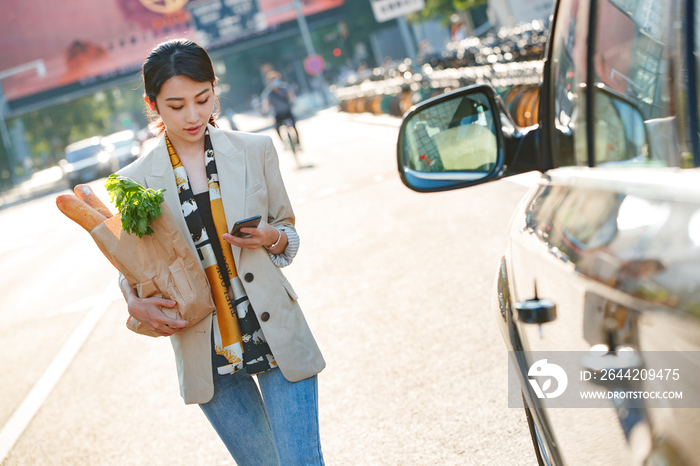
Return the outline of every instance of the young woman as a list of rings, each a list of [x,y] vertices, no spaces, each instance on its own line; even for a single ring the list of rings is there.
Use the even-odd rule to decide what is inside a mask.
[[[170,338],[175,352],[181,393],[186,403],[198,403],[239,466],[256,465],[323,465],[318,424],[317,374],[326,366],[297,302],[297,294],[279,269],[289,264],[296,254],[300,240],[294,228],[295,217],[279,171],[277,155],[269,136],[219,130],[214,123],[216,77],[209,56],[200,46],[188,40],[172,40],[156,47],[143,64],[144,99],[150,110],[161,117],[157,122],[162,137],[152,152],[118,172],[151,189],[165,189],[165,202],[179,221],[181,234],[190,239],[210,283],[216,309],[213,314],[194,325],[168,318],[160,308],[174,306],[176,302],[155,298],[140,299],[125,279],[119,282],[131,315],[151,329]],[[242,228],[245,238],[228,234],[236,221],[258,215],[263,218],[256,228]],[[251,376],[257,377],[260,392]]]

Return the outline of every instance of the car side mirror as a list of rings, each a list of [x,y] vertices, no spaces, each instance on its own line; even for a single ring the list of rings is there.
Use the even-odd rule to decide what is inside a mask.
[[[500,171],[503,159],[499,145],[498,117],[494,115],[497,107],[492,89],[487,86],[471,86],[427,101],[411,110],[405,116],[400,131],[397,150],[398,162],[402,180],[408,187],[417,191],[436,191],[472,185],[481,181],[494,178]]]
[[[535,149],[536,139],[536,127],[519,128],[513,123],[495,90],[490,85],[472,85],[428,100],[414,107],[406,113],[399,134],[397,149],[397,162],[402,181],[408,188],[421,192],[443,191],[480,184],[512,174],[537,169],[525,156],[518,159],[518,154],[527,148],[528,158],[537,153]]]

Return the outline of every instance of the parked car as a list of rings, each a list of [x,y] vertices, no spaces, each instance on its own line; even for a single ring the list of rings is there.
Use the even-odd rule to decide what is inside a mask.
[[[697,403],[700,341],[700,171],[699,102],[700,2],[695,0],[557,0],[554,10],[539,95],[537,126],[518,127],[491,85],[475,85],[435,97],[407,111],[401,126],[397,150],[399,173],[404,184],[415,191],[432,192],[473,186],[536,169],[543,175],[522,201],[511,219],[508,244],[497,271],[493,294],[494,314],[508,351],[516,394],[523,405],[539,465],[591,464],[700,465],[700,416],[674,400],[632,399],[632,395],[682,382],[683,403]],[[591,390],[611,396],[595,408],[557,407],[551,387],[563,390],[561,378],[543,380],[536,371],[552,363],[536,355],[574,353],[578,368],[568,375],[568,384],[581,383]],[[628,377],[663,369],[661,379]],[[681,364],[680,382],[670,374]],[[596,378],[600,373],[618,375],[612,379]]]
[[[71,186],[91,181],[98,178],[106,176],[118,170],[118,162],[102,143],[100,136],[96,136],[68,145],[65,150],[65,158],[59,162],[65,178]]]
[[[141,146],[133,130],[124,130],[109,135],[103,138],[101,142],[117,161],[118,168],[122,168],[137,159],[141,151]]]

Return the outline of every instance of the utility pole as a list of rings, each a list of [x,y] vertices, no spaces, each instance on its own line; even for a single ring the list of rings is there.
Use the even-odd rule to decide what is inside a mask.
[[[404,45],[407,55],[412,61],[414,64],[416,61],[416,51],[410,31],[409,26],[404,16],[399,16],[401,17],[396,18],[399,29]]]
[[[11,76],[35,69],[39,77],[46,76],[46,68],[43,60],[39,59],[34,61],[23,64],[6,70],[0,71],[0,133],[8,160],[10,167],[10,179],[13,184],[16,180],[15,170],[14,149],[6,123],[5,117],[6,111],[6,101],[2,86],[2,80]]]
[[[302,10],[301,0],[292,0],[292,5],[296,12],[297,20],[305,47],[307,56],[315,55],[316,53],[310,34],[307,22]],[[321,95],[324,105],[328,104],[325,90],[323,87],[325,80],[322,72],[319,76],[315,76],[313,79],[319,84]],[[319,78],[322,83],[318,83]]]
[[[297,22],[298,22],[304,44],[306,49],[307,55],[312,55],[316,53],[313,45],[307,23],[304,15],[302,9],[301,0],[292,0],[293,6],[296,12]]]

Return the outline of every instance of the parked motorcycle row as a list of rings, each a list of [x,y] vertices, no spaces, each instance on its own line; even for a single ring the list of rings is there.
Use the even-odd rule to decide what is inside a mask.
[[[538,86],[541,80],[543,55],[548,29],[542,22],[534,21],[514,28],[504,28],[481,38],[473,37],[457,42],[448,43],[444,51],[431,54],[423,54],[415,64],[409,59],[386,68],[368,69],[351,76],[341,86],[334,86],[332,90],[339,101],[340,110],[349,113],[360,113],[367,112],[378,115],[384,114],[400,117],[413,105],[437,95],[472,84],[490,84],[498,91],[516,122],[522,127],[537,123]]]

